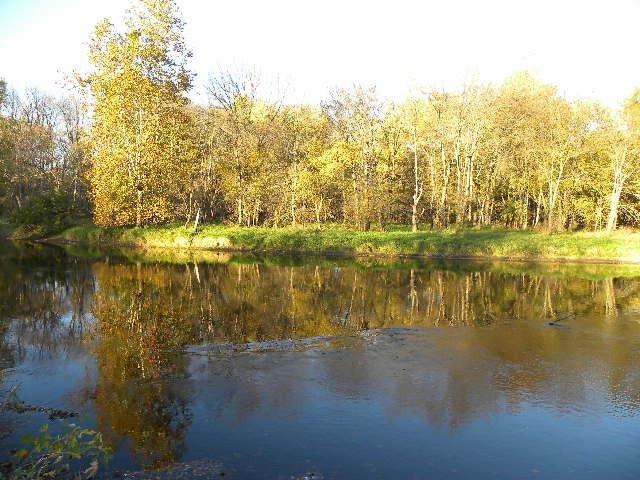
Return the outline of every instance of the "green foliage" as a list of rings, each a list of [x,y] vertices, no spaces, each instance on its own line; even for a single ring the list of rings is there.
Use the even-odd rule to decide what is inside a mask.
[[[0,473],[0,479],[7,480],[56,479],[62,478],[85,479],[94,478],[98,471],[100,462],[107,462],[110,457],[110,449],[105,446],[101,433],[72,424],[68,424],[61,435],[52,435],[49,431],[48,425],[44,425],[36,437],[26,436],[23,440],[25,447],[15,452],[14,457],[14,463],[6,473]]]
[[[45,193],[33,197],[28,204],[17,210],[12,213],[9,218],[10,222],[16,225],[21,225],[21,232],[36,232],[41,235],[57,232],[69,227],[77,218],[77,212],[74,207],[73,202],[68,193],[64,191],[54,191],[49,193]]]
[[[0,218],[0,238],[5,238],[9,236],[13,230],[13,229],[7,220]]]

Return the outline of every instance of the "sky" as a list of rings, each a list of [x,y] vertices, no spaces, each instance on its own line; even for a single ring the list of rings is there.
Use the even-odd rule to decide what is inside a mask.
[[[526,69],[544,81],[557,85],[561,94],[569,98],[595,99],[614,107],[640,85],[640,0],[443,0],[439,1],[281,0],[178,0],[186,24],[185,37],[194,54],[192,69],[197,75],[194,99],[204,101],[204,86],[212,73],[249,67],[258,71],[271,84],[279,83],[290,102],[319,102],[334,87],[348,87],[355,83],[375,86],[384,98],[399,99],[419,89],[455,89],[472,80],[497,84],[518,70]],[[120,21],[131,0],[0,0],[0,75],[14,88],[36,87],[59,94],[65,75],[75,70],[86,70],[87,45],[94,25],[104,16]]]

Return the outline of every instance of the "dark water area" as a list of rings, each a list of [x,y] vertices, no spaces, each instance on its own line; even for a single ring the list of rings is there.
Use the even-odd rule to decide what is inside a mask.
[[[74,423],[99,430],[115,453],[106,473],[167,467],[177,463],[210,460],[221,466],[227,478],[301,478],[312,473],[318,478],[458,478],[607,479],[640,478],[640,267],[626,266],[470,262],[357,260],[315,257],[258,257],[216,254],[105,252],[40,245],[0,243],[0,402],[14,386],[27,404],[80,412]],[[64,420],[49,419],[46,413],[2,411],[0,415],[0,461],[20,444],[20,438],[47,423],[55,433]]]

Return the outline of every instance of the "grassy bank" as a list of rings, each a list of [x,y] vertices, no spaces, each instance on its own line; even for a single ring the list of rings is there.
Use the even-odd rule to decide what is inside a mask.
[[[171,226],[140,228],[103,228],[88,225],[70,228],[53,239],[59,241],[101,245],[214,250],[331,253],[355,255],[413,255],[439,257],[498,257],[516,259],[547,259],[640,262],[640,232],[619,231],[609,235],[601,233],[582,232],[552,233],[498,229],[425,231],[413,233],[406,231],[385,231],[363,232],[336,226],[318,228],[314,227],[294,227],[278,228],[205,225],[196,231],[182,226]]]

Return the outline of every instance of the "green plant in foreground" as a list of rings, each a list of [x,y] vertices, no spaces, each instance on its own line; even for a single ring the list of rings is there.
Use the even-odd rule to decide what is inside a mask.
[[[20,449],[14,453],[15,462],[8,466],[6,472],[0,472],[0,480],[56,479],[65,478],[77,480],[94,478],[98,472],[99,464],[107,462],[111,455],[109,448],[104,445],[102,434],[93,430],[80,427],[74,424],[68,424],[62,434],[54,436],[49,431],[48,425],[44,425],[37,436],[24,436],[23,441],[29,447]]]

